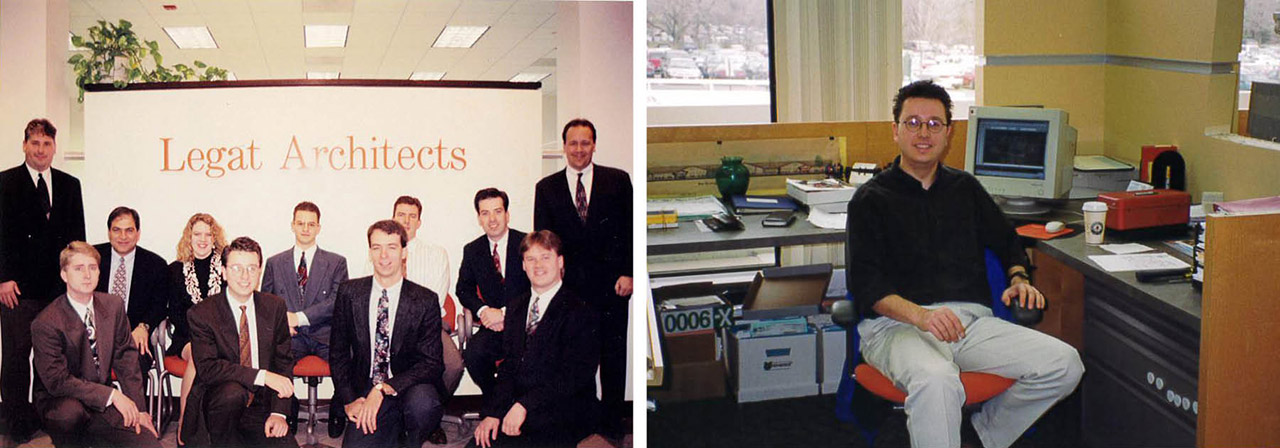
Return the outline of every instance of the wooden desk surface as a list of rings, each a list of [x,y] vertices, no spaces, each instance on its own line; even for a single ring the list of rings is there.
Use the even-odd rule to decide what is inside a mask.
[[[796,221],[789,227],[762,227],[762,221],[766,215],[746,215],[741,217],[746,229],[739,231],[715,232],[700,232],[694,222],[681,222],[677,229],[647,230],[647,241],[648,255],[664,255],[713,251],[828,243],[843,243],[846,237],[844,230],[822,229],[808,223],[806,213],[796,213]]]

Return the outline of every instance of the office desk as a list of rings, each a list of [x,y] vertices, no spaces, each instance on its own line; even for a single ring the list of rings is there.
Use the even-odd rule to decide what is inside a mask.
[[[1082,297],[1058,296],[1057,306],[1077,309],[1060,310],[1079,321],[1062,323],[1083,336],[1082,356],[1086,369],[1080,388],[1082,396],[1082,439],[1089,447],[1195,446],[1196,440],[1196,420],[1199,408],[1197,401],[1200,335],[1201,296],[1189,283],[1157,284],[1138,283],[1133,272],[1108,273],[1086,257],[1109,253],[1097,247],[1085,245],[1083,235],[1037,242],[1033,248],[1083,277]],[[1146,245],[1190,261],[1158,241],[1141,241]],[[1037,277],[1057,277],[1063,273],[1037,271]],[[1037,257],[1042,270],[1054,264]],[[1109,235],[1107,243],[1126,242]]]
[[[807,221],[807,213],[796,213],[796,221],[789,227],[763,227],[761,223],[766,215],[744,215],[741,219],[746,229],[740,231],[714,232],[700,232],[693,222],[681,222],[678,228],[648,230],[647,235],[648,255],[663,255],[770,247],[778,248],[785,246],[830,243],[844,243],[846,231],[818,228]]]

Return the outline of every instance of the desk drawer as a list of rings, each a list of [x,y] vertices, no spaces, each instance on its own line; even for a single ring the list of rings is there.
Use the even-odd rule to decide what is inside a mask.
[[[1197,414],[1198,331],[1178,328],[1176,324],[1145,312],[1131,301],[1121,302],[1118,293],[1087,284],[1084,325],[1086,374],[1083,382],[1084,410],[1082,421],[1085,441],[1091,446],[1103,447],[1194,446]]]

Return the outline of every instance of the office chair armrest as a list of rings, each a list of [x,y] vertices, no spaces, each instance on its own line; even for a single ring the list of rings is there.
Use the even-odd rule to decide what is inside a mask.
[[[1048,309],[1049,305],[1049,301],[1046,297],[1044,308],[1038,309],[1027,309],[1020,305],[1016,298],[1010,301],[1010,310],[1015,323],[1024,326],[1033,326],[1041,322],[1043,318],[1044,311]]]
[[[847,330],[853,330],[856,325],[857,314],[853,300],[837,300],[831,304],[832,322]]]

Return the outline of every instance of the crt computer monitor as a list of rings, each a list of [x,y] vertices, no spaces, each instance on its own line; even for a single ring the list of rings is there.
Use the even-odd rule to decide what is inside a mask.
[[[1068,123],[1068,113],[1059,109],[971,106],[966,139],[965,170],[975,176],[990,194],[1004,197],[1003,211],[1010,214],[1037,214],[1047,212],[1050,207],[1035,200],[1066,198],[1071,189],[1077,133]]]

